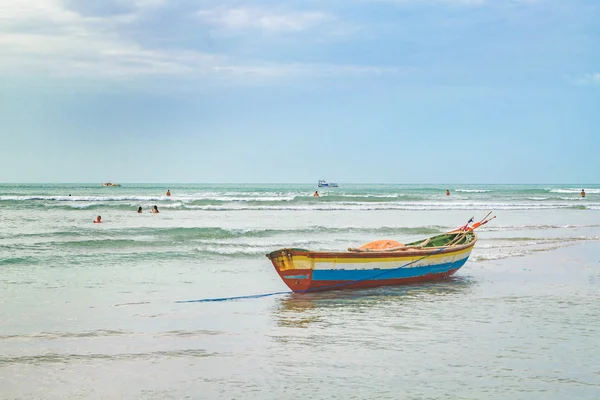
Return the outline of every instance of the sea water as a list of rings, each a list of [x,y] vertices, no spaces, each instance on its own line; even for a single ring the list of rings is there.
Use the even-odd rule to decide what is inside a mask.
[[[0,398],[236,398],[281,399],[298,397],[342,399],[385,398],[600,399],[600,352],[596,351],[600,330],[600,185],[341,185],[337,188],[319,188],[314,185],[157,185],[127,184],[120,187],[102,187],[98,184],[24,185],[0,185]],[[257,299],[207,303],[176,303],[185,300],[249,295],[287,290],[264,254],[285,246],[321,250],[343,250],[377,239],[393,239],[406,243],[461,226],[470,218],[480,219],[491,210],[498,217],[478,230],[479,239],[467,264],[452,279],[441,283],[299,295],[287,294]],[[91,223],[100,214],[103,224]],[[161,213],[149,213],[155,204]]]

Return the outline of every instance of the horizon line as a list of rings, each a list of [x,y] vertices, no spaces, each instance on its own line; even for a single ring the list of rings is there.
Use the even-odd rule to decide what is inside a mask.
[[[461,183],[425,182],[417,183],[395,182],[344,182],[338,181],[333,183],[347,185],[575,185],[579,186],[584,185],[600,185],[600,183],[564,182],[545,182],[533,183],[529,182],[525,183],[514,182],[506,183],[487,183],[481,182]],[[247,185],[314,185],[316,182],[130,182],[124,181],[120,183],[116,182],[114,184],[127,185],[143,184],[162,185],[188,185],[192,184],[203,185],[238,185],[242,184]],[[12,185],[16,184],[35,185],[51,185],[56,184],[60,185],[73,184],[78,184],[95,185],[99,182],[85,182],[81,181],[77,182],[15,182],[0,182],[0,185]]]

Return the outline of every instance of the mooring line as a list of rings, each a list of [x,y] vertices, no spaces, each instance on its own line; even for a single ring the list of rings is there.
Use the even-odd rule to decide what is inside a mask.
[[[279,292],[275,292],[260,294],[241,296],[230,297],[216,298],[210,298],[190,300],[185,300],[175,301],[175,303],[188,303],[211,302],[218,302],[234,300],[247,299],[266,297],[284,294],[290,294],[294,291],[281,291]]]

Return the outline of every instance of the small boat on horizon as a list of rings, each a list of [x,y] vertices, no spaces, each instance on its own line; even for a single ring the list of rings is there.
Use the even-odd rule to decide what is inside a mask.
[[[108,182],[105,182],[101,184],[103,185],[101,186],[106,187],[119,187],[122,185],[120,184]]]
[[[470,226],[471,220],[464,226],[455,230],[410,243],[404,244],[391,240],[380,240],[366,244],[358,248],[350,248],[344,252],[316,251],[297,248],[286,248],[274,251],[266,255],[283,281],[293,292],[302,293],[330,290],[376,287],[381,286],[408,284],[446,279],[455,273],[466,263],[477,240],[474,230],[492,219],[484,219]]]
[[[318,183],[318,187],[338,187],[338,184],[336,183],[328,183],[324,180],[319,180]]]

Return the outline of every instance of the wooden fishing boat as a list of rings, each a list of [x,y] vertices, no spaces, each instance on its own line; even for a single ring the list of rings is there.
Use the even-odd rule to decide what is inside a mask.
[[[387,240],[371,242],[358,248],[351,248],[343,252],[314,251],[296,248],[286,248],[274,251],[266,255],[270,260],[283,281],[294,292],[307,292],[406,284],[445,279],[457,272],[467,261],[477,240],[474,229],[488,222],[483,220],[469,227],[471,220],[466,225],[456,230],[407,244]]]

